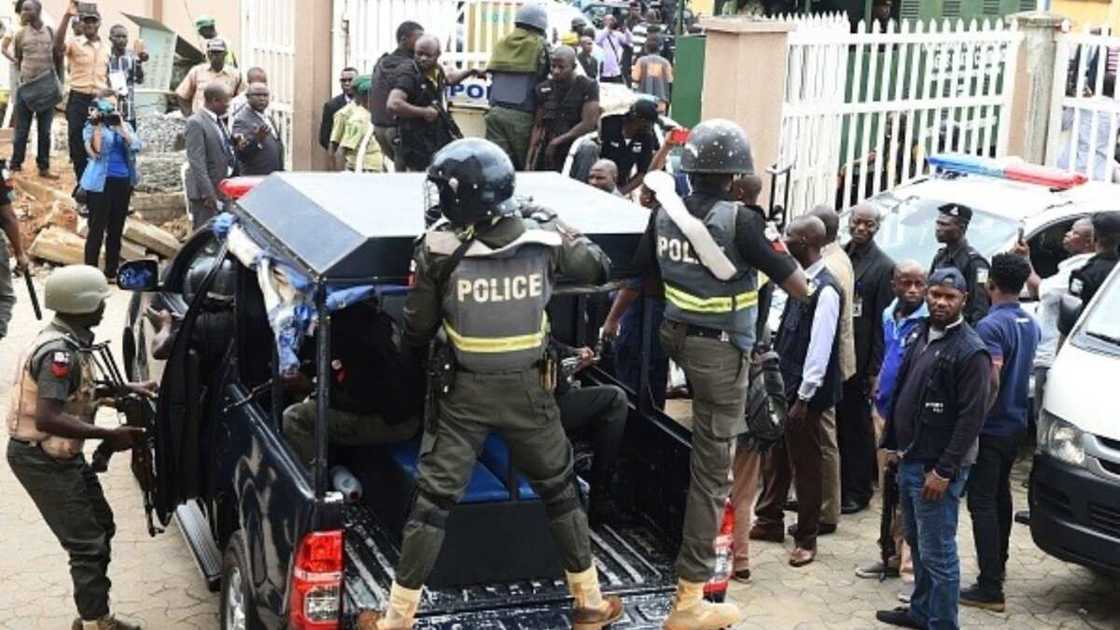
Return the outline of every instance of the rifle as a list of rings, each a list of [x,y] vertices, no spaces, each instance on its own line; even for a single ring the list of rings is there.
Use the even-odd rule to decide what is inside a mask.
[[[155,525],[152,516],[157,479],[154,457],[156,408],[153,401],[130,390],[107,342],[102,342],[82,351],[90,353],[95,365],[95,386],[98,398],[107,397],[113,399],[119,416],[123,416],[125,425],[145,429],[144,441],[131,449],[131,470],[141,490],[145,509],[149,535],[153,536],[164,531]],[[95,449],[91,459],[91,468],[98,473],[106,472],[113,451],[105,441]]]
[[[879,545],[880,545],[883,570],[880,576],[880,582],[886,579],[887,568],[891,558],[898,553],[893,536],[894,513],[900,500],[897,478],[899,463],[893,460],[886,465],[883,482],[883,503],[881,517]]]

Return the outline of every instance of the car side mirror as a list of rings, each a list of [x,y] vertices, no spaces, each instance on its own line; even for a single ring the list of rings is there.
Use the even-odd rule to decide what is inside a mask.
[[[151,259],[144,259],[124,263],[120,266],[117,276],[117,284],[122,289],[132,291],[156,291],[159,287],[159,264],[157,260]]]
[[[1081,314],[1083,305],[1081,299],[1073,295],[1065,294],[1061,296],[1059,307],[1058,329],[1063,336],[1068,336],[1079,318]]]

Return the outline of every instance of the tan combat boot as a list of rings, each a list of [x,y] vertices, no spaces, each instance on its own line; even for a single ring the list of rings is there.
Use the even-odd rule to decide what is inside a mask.
[[[394,581],[390,592],[388,608],[384,613],[372,611],[365,611],[360,614],[357,621],[357,629],[362,630],[412,630],[421,594],[421,589],[406,589]]]
[[[677,595],[670,615],[663,626],[664,630],[717,630],[731,626],[742,621],[743,616],[737,605],[730,603],[717,604],[703,600],[704,583],[689,582],[682,579],[678,583]]]
[[[141,626],[125,622],[117,619],[111,614],[94,621],[83,621],[79,618],[74,620],[70,630],[141,630]]]
[[[574,600],[573,630],[598,630],[620,619],[622,615],[622,601],[618,596],[603,597],[601,591],[596,567],[592,566],[586,570],[578,573],[566,572],[569,588]]]

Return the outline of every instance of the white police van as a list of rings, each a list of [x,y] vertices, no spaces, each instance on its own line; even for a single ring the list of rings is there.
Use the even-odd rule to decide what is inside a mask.
[[[1041,549],[1056,557],[1083,565],[1104,573],[1120,576],[1120,427],[1114,407],[1104,402],[1115,389],[1120,369],[1120,268],[1116,268],[1088,306],[1062,347],[1049,373],[1038,431],[1038,446],[1033,462],[1030,497],[1032,538]]]

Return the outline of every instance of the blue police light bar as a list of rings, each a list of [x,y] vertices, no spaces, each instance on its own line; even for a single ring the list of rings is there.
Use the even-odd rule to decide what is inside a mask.
[[[958,153],[942,153],[929,156],[927,160],[930,165],[938,170],[963,174],[972,174],[1003,178],[1005,174],[1004,165],[993,159]]]

